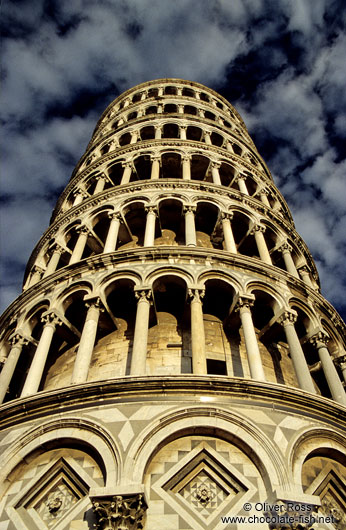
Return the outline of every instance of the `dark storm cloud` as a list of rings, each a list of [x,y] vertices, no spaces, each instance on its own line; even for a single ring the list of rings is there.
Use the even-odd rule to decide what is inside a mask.
[[[2,93],[3,148],[2,207],[3,303],[3,308],[17,295],[24,267],[32,249],[48,224],[53,205],[87,144],[100,113],[121,92],[140,82],[161,77],[179,77],[203,83],[221,92],[242,114],[257,145],[273,173],[275,180],[291,207],[297,227],[317,260],[324,294],[342,311],[346,311],[345,273],[344,269],[346,221],[344,201],[346,196],[344,142],[346,119],[345,63],[346,39],[343,29],[345,14],[341,2],[322,0],[280,0],[273,2],[258,0],[175,0],[78,0],[22,1],[5,2],[2,11],[3,36]]]

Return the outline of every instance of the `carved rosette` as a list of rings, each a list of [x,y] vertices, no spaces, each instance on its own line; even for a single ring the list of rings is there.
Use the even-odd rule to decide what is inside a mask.
[[[91,499],[94,513],[98,522],[93,525],[96,530],[139,530],[144,528],[143,521],[147,506],[143,494],[139,493],[134,495],[119,495],[107,497],[94,497]]]

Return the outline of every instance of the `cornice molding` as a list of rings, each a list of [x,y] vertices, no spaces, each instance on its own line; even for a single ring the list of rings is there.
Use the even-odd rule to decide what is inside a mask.
[[[156,376],[126,377],[98,382],[94,382],[62,388],[52,391],[42,391],[29,398],[20,398],[12,401],[0,407],[0,426],[6,428],[57,413],[57,404],[59,414],[74,411],[88,407],[96,407],[138,401],[165,401],[175,399],[180,400],[184,395],[184,402],[200,402],[200,395],[213,397],[215,407],[215,398],[220,397],[223,407],[227,404],[232,405],[237,404],[264,407],[287,413],[308,417],[319,422],[325,422],[339,430],[346,426],[346,407],[326,398],[284,385],[230,377],[208,376],[189,376]]]

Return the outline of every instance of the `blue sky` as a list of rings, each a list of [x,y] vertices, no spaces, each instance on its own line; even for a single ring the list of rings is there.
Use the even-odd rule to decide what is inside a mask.
[[[309,246],[318,268],[324,296],[346,317],[346,241],[346,151],[345,147],[346,123],[346,37],[344,29],[346,10],[342,0],[164,0],[17,0],[13,2],[4,0],[2,6],[2,84],[1,101],[2,139],[1,218],[1,311],[19,294],[25,265],[34,246],[48,225],[57,198],[68,181],[75,165],[85,149],[97,120],[105,108],[117,95],[134,85],[154,78],[177,77],[202,83],[218,91],[228,99],[242,115],[257,146],[272,172],[275,181],[291,208],[298,231]]]

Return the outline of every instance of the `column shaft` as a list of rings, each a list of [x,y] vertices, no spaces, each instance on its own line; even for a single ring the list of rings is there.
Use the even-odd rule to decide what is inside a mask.
[[[272,265],[272,262],[263,233],[261,229],[261,227],[255,227],[254,232],[256,243],[261,260],[270,265]]]
[[[319,357],[321,362],[322,368],[330,390],[333,399],[339,403],[346,405],[346,395],[343,386],[326,345],[324,343],[318,335],[317,337],[312,339],[312,341],[317,349]]]
[[[95,187],[94,194],[98,194],[98,193],[102,192],[105,186],[106,181],[104,177],[99,176],[98,178],[97,176],[97,183]]]
[[[22,398],[37,392],[39,388],[46,361],[51,343],[55,330],[57,322],[57,319],[48,314],[46,322],[44,325],[41,337],[29,369],[21,395]]]
[[[159,179],[160,167],[160,159],[158,158],[154,158],[152,159],[151,172],[151,179],[154,180]]]
[[[219,165],[215,165],[213,163],[211,167],[212,179],[214,184],[221,185],[221,181],[219,171]]]
[[[183,179],[186,180],[190,180],[191,178],[191,172],[190,159],[188,158],[183,158],[182,161],[182,169]]]
[[[147,344],[148,338],[148,332],[150,309],[150,299],[149,301],[150,293],[147,291],[143,291],[138,295],[139,299],[137,305],[137,309],[135,327],[132,354],[131,367],[130,371],[131,375],[146,375],[146,370]]]
[[[202,303],[200,298],[200,294],[198,291],[194,291],[194,293],[190,292],[190,296],[192,296],[191,305],[191,338],[192,360],[192,374],[207,374],[207,369],[205,345],[205,336]]]
[[[268,207],[270,207],[270,205],[267,195],[268,194],[262,191],[261,193],[260,191],[260,198],[263,204],[264,204]]]
[[[265,376],[255,330],[253,324],[250,306],[249,303],[245,303],[240,300],[239,305],[239,311],[244,337],[247,355],[251,378],[257,380],[266,381]]]
[[[155,208],[149,207],[147,211],[146,223],[145,232],[144,243],[143,247],[153,246],[154,244],[155,235],[156,217],[156,213],[154,209]]]
[[[86,229],[82,229],[79,234],[78,238],[72,253],[69,263],[70,265],[79,261],[81,258],[83,254],[86,244],[88,237],[88,232]]]
[[[245,177],[238,177],[237,180],[238,185],[241,192],[247,195],[249,195],[249,194],[245,181]]]
[[[90,304],[88,309],[76,357],[71,382],[73,384],[79,384],[87,381],[88,373],[93,350],[94,348],[97,331],[99,316],[100,313],[99,300]]]
[[[187,246],[196,246],[197,244],[196,236],[195,223],[194,212],[192,208],[191,207],[187,207],[185,213],[185,241]]]
[[[113,214],[115,215],[112,215],[109,227],[105,244],[104,249],[104,253],[107,253],[115,251],[119,231],[120,223],[120,218],[117,214]]]
[[[55,249],[52,254],[46,269],[42,277],[46,277],[53,273],[57,268],[61,255],[61,250],[59,249]]]
[[[121,181],[121,185],[129,183],[132,173],[132,165],[130,164],[126,164],[125,166],[124,164],[124,169]]]
[[[224,237],[225,245],[226,249],[228,252],[237,253],[237,250],[234,238],[229,215],[225,214],[227,215],[223,215],[222,220],[223,233]]]
[[[281,323],[283,324],[288,346],[299,386],[302,389],[312,393],[316,393],[309,369],[298,337],[294,325],[294,319],[289,315],[281,318]]]
[[[13,375],[24,344],[24,339],[20,338],[14,342],[0,374],[0,404],[3,403],[5,397]]]

